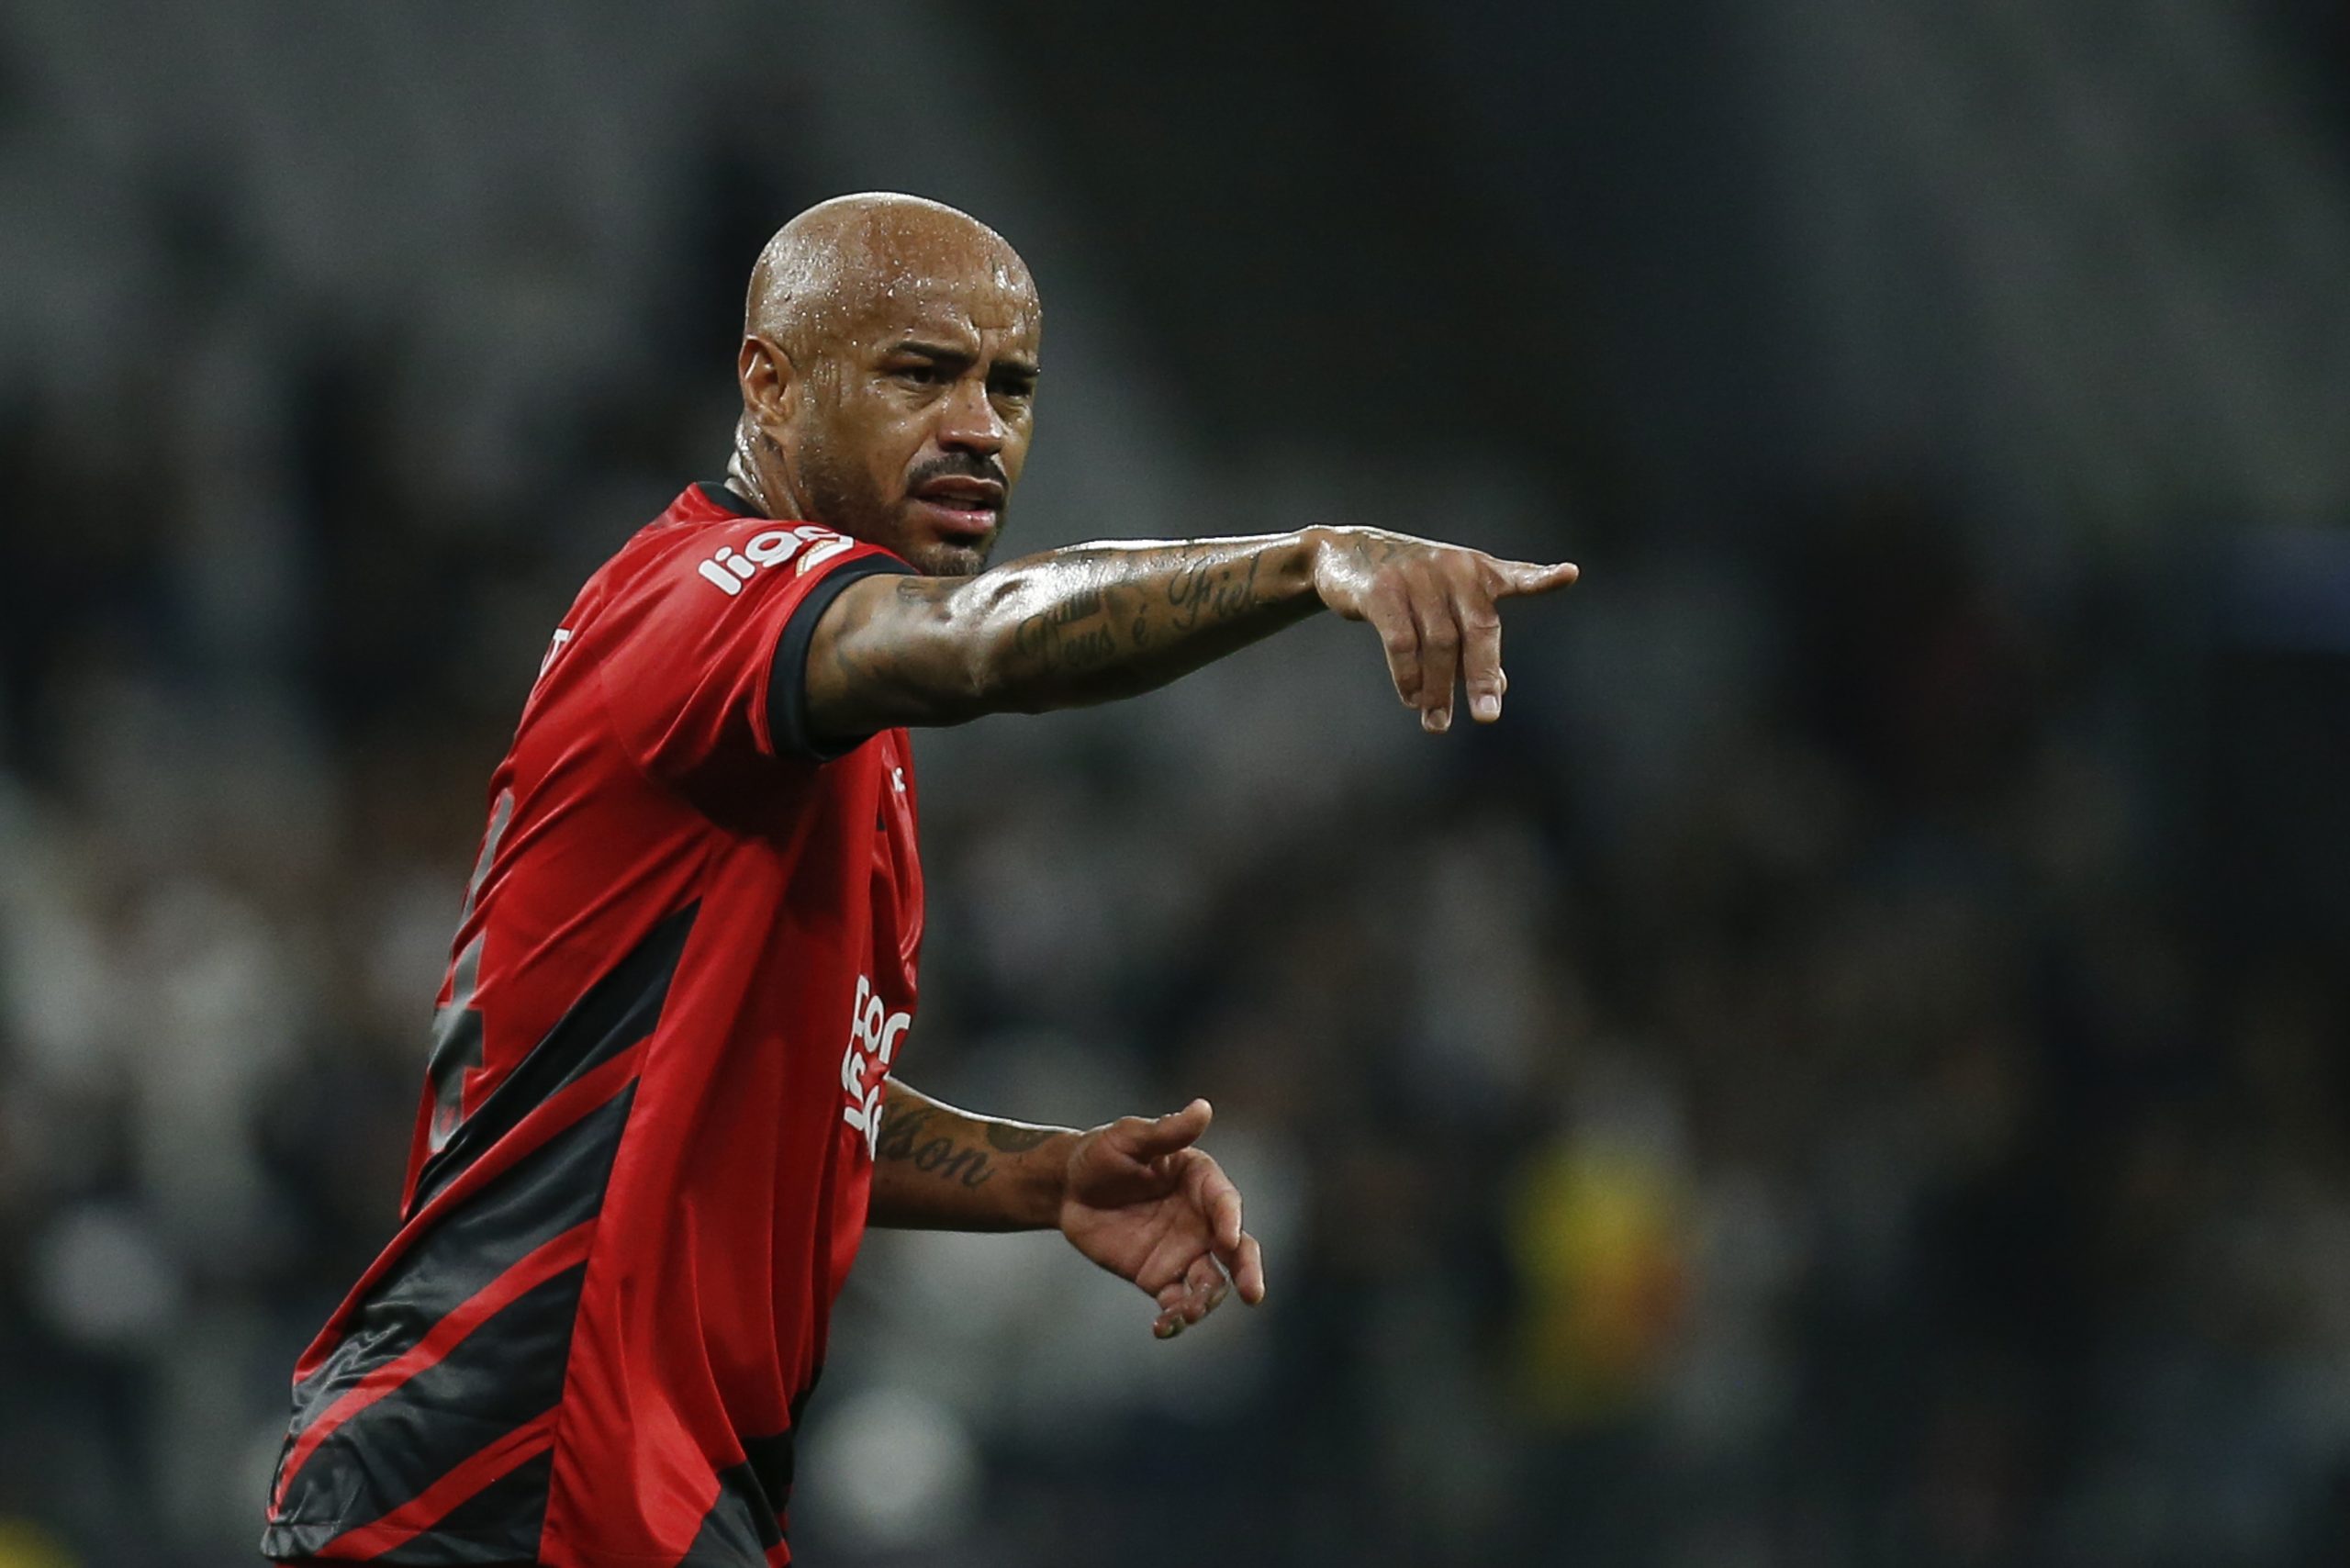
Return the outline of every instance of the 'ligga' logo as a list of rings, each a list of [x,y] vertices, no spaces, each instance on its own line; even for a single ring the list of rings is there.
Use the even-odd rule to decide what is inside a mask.
[[[730,597],[739,596],[744,584],[764,568],[778,566],[798,556],[797,574],[804,575],[813,567],[854,547],[854,541],[817,525],[803,525],[791,529],[772,529],[750,536],[738,554],[733,545],[722,546],[713,556],[698,564],[698,573]]]

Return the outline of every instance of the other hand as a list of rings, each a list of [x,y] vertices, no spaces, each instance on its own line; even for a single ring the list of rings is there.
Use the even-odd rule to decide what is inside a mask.
[[[1456,688],[1465,683],[1472,717],[1482,723],[1498,719],[1507,681],[1501,664],[1501,621],[1496,603],[1503,599],[1551,592],[1575,581],[1580,572],[1572,563],[1540,565],[1494,557],[1479,551],[1371,529],[1318,528],[1305,532],[1313,548],[1315,589],[1326,606],[1347,619],[1369,622],[1380,635],[1399,699],[1418,711],[1424,731],[1440,734],[1451,725]]]
[[[1241,1195],[1214,1159],[1193,1146],[1206,1131],[1214,1114],[1207,1101],[1196,1098],[1181,1111],[1158,1118],[1126,1117],[1084,1133],[1071,1150],[1060,1217],[1061,1231],[1078,1250],[1096,1264],[1138,1285],[1159,1307],[1152,1332],[1168,1339],[1210,1314],[1236,1285],[1244,1302],[1254,1305],[1265,1296],[1264,1272],[1259,1242],[1243,1229]]]

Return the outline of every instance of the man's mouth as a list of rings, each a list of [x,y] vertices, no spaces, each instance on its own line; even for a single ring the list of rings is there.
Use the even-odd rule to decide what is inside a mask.
[[[1004,500],[1004,487],[997,481],[968,476],[942,476],[923,482],[915,487],[911,496],[944,534],[978,539],[995,530]]]

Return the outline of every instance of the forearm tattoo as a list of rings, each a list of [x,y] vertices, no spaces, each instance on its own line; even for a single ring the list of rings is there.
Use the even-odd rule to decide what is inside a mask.
[[[1263,634],[1292,616],[1267,613],[1284,605],[1260,587],[1265,546],[1225,542],[1132,548],[1110,547],[1063,552],[1035,565],[1019,565],[994,609],[1015,619],[996,671],[1010,695],[1055,701],[1122,696],[1154,688]]]
[[[831,684],[855,717],[891,722],[950,722],[988,711],[1035,711],[1109,700],[1157,688],[1311,612],[1318,602],[1296,571],[1267,570],[1269,554],[1295,562],[1296,541],[1277,537],[1150,544],[1080,546],[1031,557],[968,579],[900,577],[889,596],[870,595],[848,611],[831,643]]]
[[[987,1152],[967,1142],[957,1134],[972,1125],[968,1118],[953,1116],[934,1106],[900,1102],[886,1107],[875,1151],[876,1161],[898,1162],[944,1182],[955,1182],[970,1190],[985,1185],[995,1174],[992,1159]]]
[[[996,1148],[1004,1152],[1017,1154],[1032,1151],[1055,1136],[1055,1128],[1030,1126],[994,1121],[982,1123],[988,1142]]]

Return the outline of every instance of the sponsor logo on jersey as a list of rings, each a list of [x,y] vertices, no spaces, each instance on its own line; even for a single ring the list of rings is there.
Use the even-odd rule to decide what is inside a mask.
[[[855,541],[817,525],[801,525],[791,529],[777,528],[757,532],[744,542],[739,552],[732,545],[721,546],[712,556],[697,564],[698,574],[730,597],[739,596],[744,584],[761,571],[797,559],[796,574],[800,575],[854,547]]]
[[[901,1037],[912,1023],[910,1011],[890,1012],[874,991],[869,977],[860,976],[847,1047],[842,1063],[841,1079],[846,1101],[842,1110],[845,1122],[865,1133],[869,1157],[877,1150],[885,1091],[883,1082]]]

